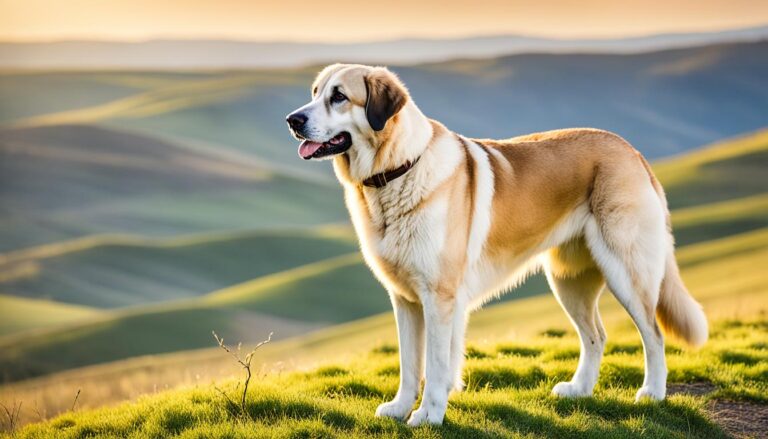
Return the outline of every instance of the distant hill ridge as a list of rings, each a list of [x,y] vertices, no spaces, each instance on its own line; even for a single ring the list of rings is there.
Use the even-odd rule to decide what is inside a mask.
[[[713,32],[663,34],[615,39],[578,39],[566,40],[514,35],[483,36],[451,39],[431,39],[415,38],[359,43],[266,42],[219,40],[154,40],[139,42],[93,41],[34,42],[27,43],[0,42],[0,68],[71,69],[113,68],[124,69],[199,69],[277,67],[290,67],[338,60],[383,63],[417,63],[438,61],[462,57],[482,58],[529,52],[551,52],[555,53],[576,52],[631,53],[710,44],[750,41],[768,38],[768,25],[748,28]]]

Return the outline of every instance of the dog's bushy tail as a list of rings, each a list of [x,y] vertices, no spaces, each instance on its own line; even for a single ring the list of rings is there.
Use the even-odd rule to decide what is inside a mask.
[[[653,173],[650,165],[643,157],[639,156],[648,173],[652,185],[659,197],[665,212],[668,242],[668,249],[665,262],[665,270],[656,311],[658,320],[665,332],[675,335],[694,347],[701,347],[708,340],[708,322],[702,307],[690,294],[681,278],[674,252],[674,238],[672,234],[671,217],[663,188]]]
[[[679,272],[673,249],[671,248],[666,257],[665,275],[662,282],[657,309],[657,316],[661,325],[665,331],[675,335],[694,347],[700,347],[708,340],[708,323],[702,307],[690,294],[684,284]]]

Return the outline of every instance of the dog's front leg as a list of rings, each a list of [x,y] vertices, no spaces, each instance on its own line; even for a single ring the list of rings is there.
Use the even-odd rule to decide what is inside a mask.
[[[400,359],[400,383],[397,394],[392,401],[381,404],[376,411],[376,416],[383,416],[398,419],[404,419],[411,411],[417,399],[423,368],[424,336],[424,317],[421,305],[409,302],[396,294],[390,294],[395,313],[398,332]]]
[[[426,423],[433,424],[442,424],[447,407],[449,391],[453,383],[453,378],[451,374],[450,361],[451,343],[455,309],[454,299],[441,297],[436,294],[427,294],[422,299],[426,332],[426,378],[422,401],[420,407],[413,412],[407,424],[411,426],[418,426]]]

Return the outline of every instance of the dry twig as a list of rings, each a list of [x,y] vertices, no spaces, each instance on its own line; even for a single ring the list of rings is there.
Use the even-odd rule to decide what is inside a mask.
[[[5,417],[7,417],[8,431],[12,432],[15,431],[20,417],[20,413],[22,405],[22,401],[19,401],[18,405],[14,402],[10,409],[4,404],[0,403],[0,407],[4,410]]]
[[[78,400],[79,396],[81,392],[81,388],[80,390],[79,388],[75,396],[72,406],[71,411],[73,411],[75,410],[75,406]]]
[[[224,343],[224,339],[220,337],[213,330],[212,333],[219,346],[233,357],[241,366],[246,372],[246,376],[244,380],[244,384],[241,396],[240,409],[242,415],[247,414],[245,404],[247,392],[252,375],[251,364],[254,355],[257,349],[270,342],[273,334],[271,331],[267,339],[257,344],[245,357],[241,357],[241,353],[242,343],[238,343],[236,350],[232,349]],[[215,387],[214,388],[221,393],[232,406],[237,407],[237,405],[221,390]]]
[[[45,419],[39,410],[37,401],[35,401],[34,404],[34,410],[37,416],[39,421],[41,422]]]

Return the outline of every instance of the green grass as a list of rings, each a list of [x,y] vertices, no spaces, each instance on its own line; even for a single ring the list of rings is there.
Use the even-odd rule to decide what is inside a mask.
[[[471,346],[465,374],[467,390],[451,396],[444,426],[410,429],[401,422],[372,417],[376,406],[394,396],[398,379],[397,350],[377,348],[342,363],[331,362],[311,371],[259,376],[248,392],[245,416],[240,416],[210,384],[143,397],[136,402],[109,408],[65,414],[53,420],[24,427],[18,437],[80,437],[97,435],[127,437],[322,437],[569,437],[577,436],[602,438],[634,436],[653,437],[728,437],[706,413],[706,402],[718,398],[767,403],[768,352],[765,348],[768,320],[760,318],[735,321],[726,319],[713,325],[712,340],[701,350],[694,353],[670,344],[668,348],[669,383],[712,383],[715,391],[705,396],[675,395],[660,403],[633,403],[634,393],[643,380],[641,346],[631,327],[609,327],[611,338],[601,370],[601,377],[593,398],[559,399],[548,394],[556,382],[569,379],[575,368],[577,340],[572,332],[560,338],[533,336],[514,340],[525,349],[511,349],[508,342]],[[239,391],[236,379],[217,386],[236,400]]]

